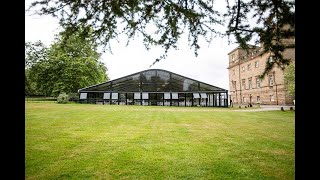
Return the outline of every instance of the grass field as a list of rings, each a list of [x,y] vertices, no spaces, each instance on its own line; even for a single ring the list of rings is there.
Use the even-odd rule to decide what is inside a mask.
[[[295,152],[295,111],[238,112],[225,108],[177,107],[126,106],[81,104],[58,104],[50,102],[26,102],[25,127],[25,167],[26,179],[294,179],[295,168],[294,164]]]

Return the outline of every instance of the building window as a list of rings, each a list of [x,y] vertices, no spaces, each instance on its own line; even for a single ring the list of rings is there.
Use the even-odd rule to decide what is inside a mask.
[[[259,61],[256,61],[255,63],[255,67],[258,68],[259,66]]]
[[[242,67],[242,71],[244,72],[245,71],[245,67],[243,65]]]
[[[233,53],[231,56],[231,61],[233,62],[235,60],[234,55]]]
[[[236,81],[234,81],[232,82],[233,88],[235,91],[236,89]]]
[[[249,89],[252,89],[252,78],[250,78],[248,79]]]
[[[274,94],[270,95],[270,102],[273,102],[274,100],[274,95],[272,95]]]
[[[272,74],[270,74],[268,79],[269,81],[269,86],[273,86],[274,84],[274,78]]]
[[[245,83],[245,79],[242,79],[242,89],[245,89],[246,87]]]
[[[250,70],[251,70],[251,63],[247,65],[248,72]]]
[[[260,88],[260,81],[259,77],[256,77],[256,88]]]
[[[268,57],[268,62],[271,63],[275,62],[274,61],[274,58],[271,56]]]
[[[260,96],[257,96],[257,103],[260,103]]]

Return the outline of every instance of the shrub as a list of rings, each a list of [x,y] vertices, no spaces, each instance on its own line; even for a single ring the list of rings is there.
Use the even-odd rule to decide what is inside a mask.
[[[61,103],[64,104],[68,102],[68,95],[66,93],[62,93],[58,95],[60,96],[57,97],[57,103]]]
[[[69,97],[68,100],[70,101],[77,102],[79,99],[79,94],[77,93],[69,93],[68,96]]]

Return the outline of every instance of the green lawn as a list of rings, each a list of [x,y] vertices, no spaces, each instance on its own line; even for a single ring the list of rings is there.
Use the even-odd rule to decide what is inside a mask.
[[[295,115],[294,111],[242,112],[236,112],[227,108],[173,107],[120,106],[114,105],[70,104],[58,104],[50,102],[26,102],[25,129],[25,167],[26,179],[294,179],[295,167]]]

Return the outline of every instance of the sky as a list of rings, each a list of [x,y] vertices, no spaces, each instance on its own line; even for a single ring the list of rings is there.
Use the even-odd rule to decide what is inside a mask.
[[[150,50],[146,50],[141,39],[137,38],[131,42],[127,47],[125,41],[118,42],[114,41],[111,43],[112,53],[108,52],[103,53],[100,60],[105,63],[107,68],[107,73],[110,81],[111,80],[118,78],[148,69],[163,69],[203,82],[222,88],[229,90],[228,63],[228,53],[238,46],[235,44],[228,44],[228,40],[227,37],[223,38],[217,37],[209,44],[204,41],[201,42],[197,57],[194,55],[194,51],[188,45],[187,38],[181,39],[178,46],[179,50],[169,50],[167,58],[162,60],[151,67],[150,66],[154,61],[157,58],[162,55],[163,49],[159,48],[151,48]],[[56,34],[63,29],[59,28],[58,20],[49,16],[40,16],[34,15],[30,16],[30,13],[26,13],[25,18],[25,41],[29,41],[34,42],[40,40],[48,46],[53,43],[55,33]],[[27,8],[31,0],[25,0],[25,7]],[[224,4],[220,4],[221,8]]]

